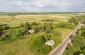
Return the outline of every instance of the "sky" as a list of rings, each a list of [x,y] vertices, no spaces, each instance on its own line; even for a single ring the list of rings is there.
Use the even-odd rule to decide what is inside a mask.
[[[0,12],[85,12],[85,0],[0,0]]]

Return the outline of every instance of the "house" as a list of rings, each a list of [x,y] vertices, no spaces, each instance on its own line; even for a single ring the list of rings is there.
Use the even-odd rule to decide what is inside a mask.
[[[83,54],[78,54],[81,55],[85,55]]]
[[[54,45],[54,41],[53,40],[49,40],[45,42],[45,45],[49,46],[53,46]]]
[[[28,32],[32,34],[33,32],[34,34],[34,29],[30,29]]]

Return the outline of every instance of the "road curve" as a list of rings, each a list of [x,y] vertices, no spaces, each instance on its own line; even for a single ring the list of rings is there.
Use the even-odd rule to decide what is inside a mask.
[[[75,29],[64,39],[60,45],[56,47],[53,51],[52,51],[47,55],[62,55],[64,51],[68,45],[71,41],[72,36],[76,34],[76,33],[81,27],[82,26],[84,25],[80,23],[79,23]]]

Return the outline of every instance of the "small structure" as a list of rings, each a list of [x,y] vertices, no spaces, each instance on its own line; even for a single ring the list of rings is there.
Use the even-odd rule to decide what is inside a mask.
[[[54,45],[54,41],[53,40],[49,40],[45,42],[45,45],[49,46],[53,46]]]
[[[78,54],[81,55],[85,55],[83,54]]]
[[[34,34],[34,29],[30,29],[28,32],[32,34],[33,32]]]

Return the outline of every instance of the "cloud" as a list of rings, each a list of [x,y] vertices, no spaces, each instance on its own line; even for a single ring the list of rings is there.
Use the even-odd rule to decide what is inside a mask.
[[[19,0],[16,2],[17,7],[18,6],[23,6],[23,3]]]
[[[11,11],[16,12],[14,11],[25,12],[23,11],[28,12],[66,12],[75,11],[73,12],[79,11],[83,11],[84,13],[85,9],[85,5],[84,7],[85,4],[85,0],[0,0],[0,9],[1,7],[0,11]]]

